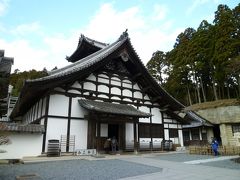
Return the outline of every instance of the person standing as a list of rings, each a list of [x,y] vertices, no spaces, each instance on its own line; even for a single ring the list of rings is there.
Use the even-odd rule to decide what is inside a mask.
[[[212,148],[213,153],[214,151],[214,156],[215,156],[219,155],[218,150],[219,144],[217,140],[215,139],[217,138],[212,138],[211,146]]]
[[[116,152],[117,146],[117,140],[115,136],[114,135],[111,141],[112,152]]]

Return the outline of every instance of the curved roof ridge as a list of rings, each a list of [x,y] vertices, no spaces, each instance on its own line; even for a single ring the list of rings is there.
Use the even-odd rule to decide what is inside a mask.
[[[28,82],[35,82],[42,81],[55,78],[64,76],[75,72],[79,70],[81,70],[93,64],[98,61],[99,61],[111,53],[116,49],[122,44],[124,43],[127,38],[123,38],[125,39],[119,40],[119,39],[110,45],[90,55],[75,62],[69,65],[59,69],[49,72],[49,76],[46,76],[38,79],[30,80],[25,81]]]

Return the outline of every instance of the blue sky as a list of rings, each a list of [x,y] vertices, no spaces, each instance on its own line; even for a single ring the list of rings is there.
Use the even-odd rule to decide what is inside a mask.
[[[208,20],[211,24],[214,17],[214,12],[216,11],[219,4],[227,4],[230,8],[234,8],[240,2],[236,0],[114,0],[110,1],[106,0],[93,0],[89,1],[73,0],[0,0],[0,49],[5,49],[5,56],[14,57],[14,63],[13,70],[17,68],[22,71],[33,69],[42,70],[45,66],[49,71],[56,66],[59,68],[69,64],[65,59],[66,55],[70,55],[76,48],[80,34],[83,34],[89,37],[103,42],[110,43],[114,42],[127,27],[133,45],[144,64],[151,58],[153,52],[157,50],[168,51],[172,49],[178,34],[188,27],[192,27],[196,29],[202,20]]]

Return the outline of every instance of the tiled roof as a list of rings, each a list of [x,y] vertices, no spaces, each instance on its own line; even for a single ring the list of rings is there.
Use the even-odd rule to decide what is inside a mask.
[[[80,38],[78,46],[80,45],[81,41],[85,40],[89,43],[97,47],[102,49],[103,48],[104,48],[110,44],[103,43],[95,40],[94,40],[83,35],[81,35],[81,38]]]
[[[103,113],[113,114],[126,116],[139,117],[150,117],[151,115],[150,113],[146,113],[139,110],[130,105],[120,104],[111,103],[105,102],[95,101],[91,100],[81,99],[79,102],[81,106],[91,111],[93,111]]]
[[[186,125],[183,125],[183,128],[190,128],[204,126],[212,127],[213,125],[205,119],[203,118],[199,115],[192,111],[188,111],[186,114],[187,118],[190,118],[192,120],[190,124]]]
[[[49,72],[49,76],[33,80],[29,80],[26,82],[36,82],[48,80],[58,78],[63,77],[72,73],[80,71],[90,66],[91,66],[100,61],[116,50],[119,47],[128,39],[126,37],[125,39],[117,41],[114,43],[82,59],[63,68],[53,71]]]
[[[35,124],[24,124],[14,123],[0,122],[0,131],[8,131],[19,132],[36,133],[41,133],[45,132],[44,126],[43,125]]]

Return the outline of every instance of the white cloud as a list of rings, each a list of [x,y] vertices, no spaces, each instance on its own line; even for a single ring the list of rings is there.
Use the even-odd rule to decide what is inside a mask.
[[[188,15],[192,14],[192,11],[193,13],[195,9],[204,4],[209,3],[219,4],[219,1],[221,0],[194,0],[190,7],[187,9],[186,14]]]
[[[21,24],[16,27],[15,28],[11,30],[11,33],[18,36],[21,35],[21,36],[24,35],[28,35],[30,33],[36,33],[40,32],[41,27],[39,23],[37,22],[31,22],[33,23],[25,24]]]
[[[19,25],[12,33],[14,33],[19,36],[13,41],[0,40],[0,47],[5,50],[6,56],[14,56],[14,63],[13,70],[17,68],[21,70],[20,71],[33,69],[42,70],[45,66],[49,71],[56,66],[59,68],[69,64],[65,59],[65,55],[71,55],[76,49],[80,33],[82,33],[89,37],[103,42],[110,43],[116,41],[123,31],[127,28],[133,45],[142,60],[146,64],[156,50],[166,51],[171,50],[176,37],[184,29],[171,30],[174,21],[169,20],[164,20],[165,13],[158,17],[162,20],[160,21],[152,18],[156,13],[153,5],[151,13],[142,14],[141,8],[137,6],[131,7],[122,11],[115,9],[112,4],[103,4],[97,12],[93,16],[88,24],[73,31],[69,30],[69,33],[64,33],[56,32],[56,34],[50,36],[42,32],[42,29],[39,23],[35,22],[28,24]],[[42,40],[41,42],[32,42],[26,39],[27,35],[20,39],[21,36],[33,31],[37,31]]]
[[[165,19],[166,15],[168,11],[168,8],[164,5],[156,4],[154,7],[154,12],[153,16],[155,20],[161,20]]]
[[[104,4],[96,14],[92,18],[89,24],[84,30],[84,33],[91,38],[95,38],[97,40],[109,43],[107,40],[111,40],[109,41],[112,42],[116,40],[126,28],[128,28],[130,37],[133,45],[142,60],[146,64],[151,57],[153,52],[157,50],[167,51],[172,49],[173,44],[170,42],[174,42],[177,35],[181,32],[180,30],[174,31],[169,30],[172,26],[173,22],[170,20],[164,21],[165,16],[167,12],[167,6],[156,5],[152,7],[152,12],[147,15],[145,14],[141,14],[141,10],[140,7],[136,6],[126,9],[123,11],[118,11],[110,4]],[[156,16],[158,18],[152,18]],[[160,18],[162,20],[159,22]]]
[[[2,16],[6,11],[8,7],[9,0],[0,0],[0,16]]]

